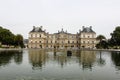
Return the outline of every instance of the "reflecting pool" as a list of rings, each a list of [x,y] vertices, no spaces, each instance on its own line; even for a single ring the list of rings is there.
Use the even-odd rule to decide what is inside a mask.
[[[75,50],[71,51],[72,55],[68,55],[66,50],[44,50],[34,49],[30,49],[28,50],[12,50],[0,51],[0,80],[120,80],[120,52],[116,51],[87,51]]]

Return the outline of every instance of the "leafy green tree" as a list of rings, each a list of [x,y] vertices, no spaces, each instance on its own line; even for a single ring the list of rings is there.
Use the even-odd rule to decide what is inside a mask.
[[[108,48],[108,44],[106,40],[105,41],[106,37],[103,35],[98,35],[96,39],[100,42],[95,46],[98,48]]]
[[[107,41],[103,40],[97,44],[96,47],[99,48],[108,49],[109,47],[109,45]]]
[[[23,36],[19,34],[18,33],[15,37],[15,45],[18,46],[22,47],[23,48],[24,47],[23,40]]]
[[[98,35],[96,39],[100,41],[100,42],[104,39],[105,39],[107,38],[103,35]]]
[[[14,43],[14,34],[10,31],[7,29],[3,29],[5,28],[0,27],[0,41],[2,44],[9,45],[13,45]]]
[[[110,42],[112,45],[113,46],[120,46],[120,26],[116,27],[114,31],[113,32],[112,34],[111,32],[111,37]]]
[[[19,34],[18,35],[14,35],[10,30],[0,27],[0,40],[1,44],[8,45],[12,45],[22,47],[24,47],[23,40],[23,36]]]

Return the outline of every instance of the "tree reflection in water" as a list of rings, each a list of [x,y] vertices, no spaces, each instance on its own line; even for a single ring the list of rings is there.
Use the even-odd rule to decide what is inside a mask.
[[[5,66],[9,64],[9,62],[10,64],[13,59],[16,64],[21,64],[22,63],[23,53],[22,51],[0,51],[0,66]]]
[[[111,52],[111,58],[114,64],[119,71],[120,69],[120,52]]]
[[[104,66],[106,62],[105,63],[105,59],[102,58],[102,52],[100,50],[99,55],[99,59],[97,59],[97,62],[99,66]]]

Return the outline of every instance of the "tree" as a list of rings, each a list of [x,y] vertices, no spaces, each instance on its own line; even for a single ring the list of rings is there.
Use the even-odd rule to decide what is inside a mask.
[[[96,39],[100,41],[100,42],[104,39],[105,39],[107,38],[103,35],[98,35]]]
[[[18,46],[22,47],[23,48],[24,47],[23,40],[23,36],[19,34],[18,33],[15,37],[15,45]]]
[[[10,30],[3,28],[0,26],[0,40],[1,44],[8,45],[8,46],[11,45],[22,47],[24,47],[23,40],[23,36],[19,34],[18,35],[14,35]]]
[[[14,43],[14,34],[10,31],[7,29],[3,29],[5,28],[0,27],[0,41],[2,44],[9,45],[13,45]]]
[[[116,27],[114,31],[113,32],[112,34],[111,32],[111,37],[110,42],[112,45],[113,46],[120,46],[120,26]]]
[[[97,44],[96,45],[97,48],[108,48],[108,44],[106,40],[104,39],[106,39],[105,36],[101,35],[98,35],[96,39],[100,42]]]
[[[105,40],[103,40],[97,44],[96,45],[97,49],[98,48],[108,49],[109,47],[109,43]]]

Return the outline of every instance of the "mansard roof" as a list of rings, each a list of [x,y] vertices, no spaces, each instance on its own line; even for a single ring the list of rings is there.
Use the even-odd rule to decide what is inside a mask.
[[[42,26],[40,27],[35,27],[34,25],[32,31],[29,32],[46,32],[42,30]]]
[[[83,30],[80,32],[91,33],[96,33],[92,30],[92,26],[88,27],[84,27],[83,25]]]
[[[83,25],[82,30],[83,31],[79,30],[79,33],[76,34],[87,33],[96,33],[92,30],[92,26],[88,27],[84,27]],[[30,32],[30,33],[33,32],[42,32],[46,33],[46,31],[42,29],[42,26],[38,27],[33,26],[33,28]],[[65,32],[62,27],[61,31],[59,31],[56,33],[53,34],[64,34],[71,35],[73,33],[68,33],[67,30]],[[49,34],[48,32],[47,34]]]

